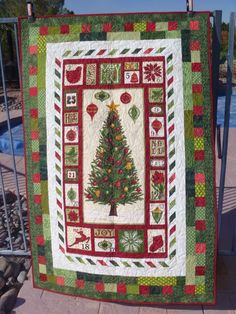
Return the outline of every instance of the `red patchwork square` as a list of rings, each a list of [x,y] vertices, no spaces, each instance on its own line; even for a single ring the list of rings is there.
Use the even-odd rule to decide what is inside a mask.
[[[45,282],[47,281],[47,275],[45,274],[39,274],[39,277],[40,281]]]
[[[195,229],[199,231],[207,230],[206,229],[206,221],[204,220],[197,220],[195,223]]]
[[[196,197],[195,200],[195,206],[198,207],[205,207],[206,205],[206,198],[204,197]]]
[[[134,30],[134,26],[133,23],[125,23],[124,28],[125,31],[133,31]]]
[[[30,55],[32,55],[37,54],[38,50],[38,49],[37,45],[32,45],[30,46],[29,46],[28,50]]]
[[[200,42],[196,40],[197,41],[191,41],[190,44],[190,50],[195,51],[199,51],[201,48]]]
[[[31,109],[30,110],[30,117],[33,118],[38,118],[38,109],[34,108],[33,108]]]
[[[29,88],[29,95],[32,97],[37,96],[38,92],[38,91],[37,87],[33,87]]]
[[[34,140],[38,140],[39,138],[39,131],[31,131],[31,139]]]
[[[194,137],[203,137],[204,133],[204,129],[202,128],[194,128]]]
[[[34,183],[39,183],[40,181],[40,173],[35,173],[34,175],[33,173],[32,180]]]
[[[65,280],[63,276],[58,276],[57,278],[56,276],[56,281],[57,285],[62,286],[64,286],[65,282]]]
[[[168,30],[170,31],[177,30],[178,26],[178,23],[176,22],[168,22]]]
[[[156,23],[152,22],[147,22],[146,27],[146,31],[149,32],[154,32],[156,29]]]
[[[196,289],[195,285],[185,285],[184,289],[184,293],[186,294],[193,295],[195,294],[195,289]]]
[[[190,21],[190,26],[189,24],[190,30],[199,30],[200,29],[200,25],[199,21],[195,21],[197,20],[193,21]]]
[[[149,290],[149,286],[140,286],[139,289],[139,293],[143,295],[149,295],[150,291]]]
[[[192,87],[192,92],[195,93],[202,93],[203,89],[203,88],[202,84],[193,84]]]
[[[45,240],[43,235],[40,235],[36,236],[36,243],[41,246],[44,246],[45,244]]]
[[[82,24],[82,32],[85,33],[90,33],[91,31],[91,25],[89,24]]]
[[[201,184],[205,183],[205,174],[203,173],[196,173],[195,176],[195,183],[197,183]]]
[[[38,256],[38,263],[41,264],[45,265],[46,264],[46,260],[45,256]]]
[[[104,23],[102,28],[103,30],[103,32],[112,32],[112,23]]]
[[[39,34],[42,35],[48,35],[48,27],[46,26],[41,26],[39,29]]]
[[[127,289],[126,288],[126,284],[119,283],[118,285],[117,283],[117,293],[124,294],[126,294]]]
[[[201,64],[202,63],[192,63],[192,72],[201,72],[202,69]]]
[[[29,69],[29,75],[37,75],[37,67],[35,66],[30,66]]]
[[[104,292],[104,284],[105,283],[99,282],[95,284],[95,288],[97,292]]]
[[[195,158],[195,160],[200,161],[205,159],[205,152],[202,150],[198,150],[200,151],[196,151],[194,152]]]
[[[34,195],[34,203],[37,204],[41,204],[41,195]]]
[[[32,161],[35,162],[39,162],[40,158],[40,156],[39,152],[33,152],[32,155]]]
[[[162,294],[167,295],[172,295],[173,293],[173,286],[163,286],[162,290]]]
[[[76,280],[75,283],[76,287],[80,289],[84,289],[85,285],[85,281],[80,279]]]
[[[196,243],[195,248],[195,252],[199,254],[202,254],[206,252],[206,244],[204,243]]]
[[[35,216],[35,224],[39,225],[42,224],[42,215],[39,215]]]
[[[193,114],[197,116],[199,116],[203,115],[203,106],[196,105],[194,106],[193,107]]]
[[[205,266],[196,266],[195,269],[195,275],[200,276],[204,276],[205,274]]]
[[[60,32],[61,34],[65,34],[69,33],[69,25],[61,25],[60,28]]]

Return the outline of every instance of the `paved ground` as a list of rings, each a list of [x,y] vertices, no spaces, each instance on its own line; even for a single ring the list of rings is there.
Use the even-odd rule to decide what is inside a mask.
[[[123,313],[132,314],[177,313],[210,313],[214,314],[221,313],[236,313],[236,257],[218,257],[218,271],[217,306],[186,306],[182,307],[178,306],[159,307],[147,306],[129,306],[111,303],[107,303],[60,295],[36,289],[32,289],[32,276],[30,271],[28,280],[25,283],[19,294],[17,304],[12,313],[23,314],[64,314],[68,313],[95,314],[116,314]],[[236,129],[230,129],[229,145],[228,164],[226,176],[226,185],[224,205],[224,212],[222,218],[222,226],[219,244],[220,249],[231,250],[232,246],[233,231],[235,230],[236,206],[236,147],[235,143],[236,133]],[[12,157],[8,155],[0,154],[0,161],[4,178],[5,189],[15,190],[15,185],[13,171]],[[17,175],[21,194],[25,194],[24,157],[16,157]],[[220,160],[216,159],[216,172],[217,186],[219,186]]]

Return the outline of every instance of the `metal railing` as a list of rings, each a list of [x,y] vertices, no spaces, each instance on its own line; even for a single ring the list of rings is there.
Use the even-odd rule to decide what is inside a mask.
[[[20,225],[18,227],[19,234],[22,238],[22,242],[21,249],[16,249],[13,242],[13,238],[11,226],[12,222],[10,219],[10,213],[8,209],[7,199],[6,195],[6,191],[9,187],[5,187],[3,172],[4,166],[0,159],[0,186],[2,198],[3,206],[3,212],[1,212],[1,227],[3,231],[7,232],[6,242],[5,240],[5,246],[1,245],[0,250],[0,255],[8,254],[15,255],[29,255],[29,249],[26,236],[26,230],[23,217],[22,210],[22,204],[19,185],[15,154],[14,149],[12,131],[9,108],[8,105],[8,92],[6,82],[6,76],[5,72],[3,52],[2,39],[3,31],[0,34],[0,69],[2,89],[4,106],[5,110],[7,129],[9,137],[10,149],[9,159],[11,159],[12,163],[13,178],[15,190],[16,202],[15,201],[16,212],[19,218]],[[20,76],[20,65],[19,52],[18,37],[17,28],[18,18],[2,18],[0,21],[0,25],[6,25],[10,30],[13,34],[14,38],[15,48],[16,61],[18,74],[18,79]]]

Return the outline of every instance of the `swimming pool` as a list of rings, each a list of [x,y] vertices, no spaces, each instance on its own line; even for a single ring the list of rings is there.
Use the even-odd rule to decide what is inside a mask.
[[[217,124],[219,124],[222,128],[224,124],[224,119],[225,101],[225,96],[222,96],[218,98],[218,103],[217,120]],[[234,90],[232,97],[231,110],[230,123],[230,127],[232,128],[236,128],[236,90]]]
[[[21,119],[17,119],[12,122],[11,123],[11,129],[13,140],[13,146],[15,155],[19,156],[23,156],[24,154],[24,149],[23,130],[22,121]],[[11,154],[11,150],[9,134],[8,130],[6,125],[1,129],[0,134],[0,152],[8,154]]]

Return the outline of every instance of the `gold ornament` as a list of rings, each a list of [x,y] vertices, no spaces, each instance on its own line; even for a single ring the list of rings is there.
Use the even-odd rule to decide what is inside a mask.
[[[111,128],[114,128],[115,126],[115,124],[113,122],[111,125]]]
[[[100,197],[101,191],[100,190],[96,190],[95,193],[96,197],[99,198]]]
[[[117,113],[118,111],[118,109],[116,109],[120,106],[116,104],[115,104],[113,100],[112,103],[109,105],[106,106],[108,107],[110,112],[114,112]]]
[[[128,192],[128,187],[124,187],[124,192]]]
[[[102,147],[100,150],[100,153],[104,153],[104,149]]]
[[[124,167],[128,170],[131,170],[132,168],[132,162],[127,162],[126,165],[126,167]]]
[[[107,171],[108,173],[112,173],[110,172],[113,170],[109,169]]]
[[[119,135],[116,135],[115,139],[118,141],[121,141],[123,139],[123,135],[121,134],[117,134]]]

